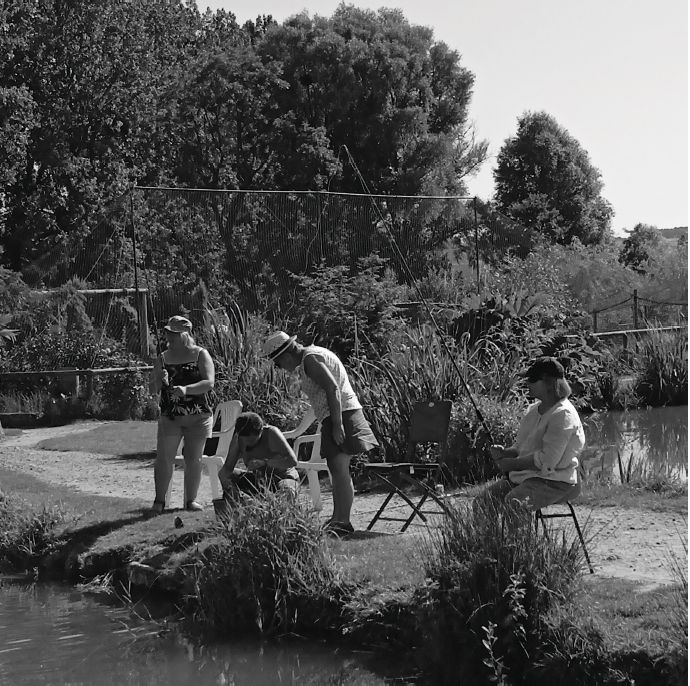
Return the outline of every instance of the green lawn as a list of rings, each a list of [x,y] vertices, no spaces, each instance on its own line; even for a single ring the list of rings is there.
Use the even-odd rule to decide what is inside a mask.
[[[99,425],[88,431],[83,431],[44,440],[38,445],[41,449],[61,451],[73,451],[113,455],[129,455],[155,452],[156,446],[156,429],[157,425],[155,421],[119,421]]]

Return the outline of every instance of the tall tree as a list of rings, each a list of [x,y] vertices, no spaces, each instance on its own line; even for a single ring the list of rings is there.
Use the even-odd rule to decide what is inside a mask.
[[[97,4],[86,0],[33,2],[26,0],[3,4],[0,16],[0,53],[8,57],[0,63],[0,86],[5,104],[14,103],[15,117],[23,111],[25,118],[13,126],[14,152],[22,158],[13,162],[13,172],[3,189],[4,212],[0,218],[0,240],[4,248],[3,261],[17,271],[34,262],[45,270],[57,269],[61,256],[93,230],[107,204],[156,167],[151,145],[156,133],[157,96],[175,65],[183,61],[188,44],[194,43],[199,14],[194,6],[166,0],[108,0]]]
[[[619,261],[640,273],[646,272],[646,265],[652,252],[659,246],[661,239],[657,227],[642,223],[638,223],[628,234],[624,240],[619,255]]]
[[[460,64],[460,56],[444,44],[435,42],[431,29],[410,24],[398,10],[381,10],[377,13],[341,4],[331,18],[300,14],[267,31],[256,47],[262,59],[282,63],[282,77],[290,86],[279,93],[281,110],[291,112],[302,126],[323,128],[334,153],[343,159],[342,146],[346,145],[372,191],[385,193],[420,194],[464,193],[464,177],[476,169],[486,156],[487,143],[475,141],[468,120],[468,109],[475,77]],[[342,174],[333,180],[330,188],[353,192],[363,192],[360,180],[350,165],[343,165]],[[285,141],[296,150],[299,140]]]
[[[576,237],[585,244],[599,243],[610,230],[610,223],[613,211],[609,203],[601,195],[603,184],[599,170],[592,165],[588,154],[574,137],[545,112],[528,113],[519,118],[516,135],[506,140],[499,153],[494,174],[496,204],[502,212],[533,230],[535,239],[540,236],[567,245]]]

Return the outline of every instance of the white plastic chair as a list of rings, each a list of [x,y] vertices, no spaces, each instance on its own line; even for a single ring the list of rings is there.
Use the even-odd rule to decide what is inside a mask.
[[[313,506],[316,511],[321,511],[323,507],[321,496],[320,484],[318,475],[320,471],[328,471],[330,478],[331,476],[326,461],[322,459],[320,454],[321,438],[321,426],[319,423],[315,434],[302,434],[296,438],[293,445],[293,450],[298,457],[300,445],[312,443],[310,458],[307,462],[298,460],[297,465],[297,471],[306,472],[308,480],[310,494]]]
[[[218,473],[224,464],[234,432],[235,423],[243,408],[241,401],[237,400],[220,402],[213,413],[213,427],[220,416],[220,422],[219,431],[214,431],[210,437],[218,439],[215,455],[209,456],[204,454],[201,459],[203,471],[208,475],[213,500],[222,498],[222,487],[219,480]],[[172,490],[172,478],[171,478],[166,496],[166,508],[170,505]],[[175,464],[184,466],[184,458],[182,454],[175,456]],[[187,499],[183,489],[183,508],[186,504]]]

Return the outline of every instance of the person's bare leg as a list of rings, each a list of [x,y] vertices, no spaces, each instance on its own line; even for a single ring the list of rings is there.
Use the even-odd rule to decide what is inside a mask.
[[[159,432],[157,443],[157,452],[154,467],[155,499],[157,503],[165,503],[167,492],[173,472],[174,460],[176,454],[181,440],[181,434],[168,434]]]
[[[183,454],[185,465],[184,475],[185,505],[196,500],[201,479],[202,467],[201,459],[203,455],[203,451],[206,441],[206,437],[186,437],[184,441]]]
[[[351,511],[354,498],[354,488],[349,469],[351,456],[344,453],[340,453],[335,456],[327,460],[328,467],[331,474],[333,490],[333,514],[332,521],[342,523],[350,523]]]

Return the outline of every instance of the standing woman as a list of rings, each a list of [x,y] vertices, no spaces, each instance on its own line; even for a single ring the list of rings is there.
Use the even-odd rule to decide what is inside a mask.
[[[156,361],[153,378],[156,390],[160,392],[160,416],[157,435],[157,453],[154,470],[155,498],[152,510],[156,513],[162,512],[165,506],[166,493],[173,473],[174,461],[181,440],[184,439],[183,452],[185,463],[184,478],[185,506],[187,510],[197,511],[203,509],[196,501],[201,475],[201,459],[207,438],[212,435],[213,409],[210,394],[214,386],[215,374],[213,362],[207,350],[196,345],[191,335],[192,324],[186,317],[172,316],[164,328],[168,348]]]
[[[298,371],[302,389],[309,400],[310,410],[296,429],[284,435],[288,438],[295,437],[308,428],[315,420],[321,423],[321,454],[326,460],[333,484],[333,514],[326,529],[333,535],[342,536],[354,532],[350,519],[354,496],[354,489],[349,469],[351,456],[372,450],[378,443],[362,411],[362,407],[352,387],[343,364],[335,354],[326,348],[315,346],[303,346],[285,332],[280,331],[268,336],[263,347],[263,353],[279,367],[289,372]]]

